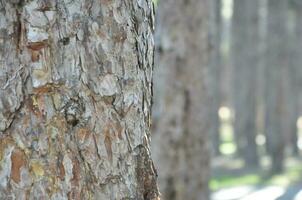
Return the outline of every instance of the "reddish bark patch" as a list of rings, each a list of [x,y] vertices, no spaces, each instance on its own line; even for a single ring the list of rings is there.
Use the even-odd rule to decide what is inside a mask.
[[[85,128],[80,128],[76,133],[76,137],[79,142],[82,143],[88,139],[89,137],[89,130]]]
[[[63,94],[65,87],[63,84],[59,84],[47,83],[49,84],[40,87],[34,88],[33,91],[34,94],[45,94],[57,92],[61,94]]]
[[[32,49],[30,50],[38,51],[46,47],[47,46],[47,42],[46,41],[42,41],[40,42],[32,42],[28,43],[27,48]]]
[[[97,33],[101,38],[105,38],[106,36],[106,34],[102,31],[98,30]]]
[[[123,30],[119,30],[121,31],[113,36],[113,40],[118,43],[122,43],[127,39],[127,35],[125,31]]]
[[[38,94],[42,94],[51,92],[53,89],[53,88],[47,85],[46,86],[42,86],[37,88],[34,88],[34,93]]]
[[[42,5],[40,8],[36,9],[41,12],[50,11],[52,9],[51,5],[45,4],[46,5]]]
[[[73,161],[73,177],[71,181],[72,187],[71,191],[68,194],[68,199],[71,200],[81,200],[81,195],[80,186],[79,181],[80,183],[80,164],[77,158],[74,158]]]
[[[106,128],[104,132],[105,137],[104,142],[107,154],[110,161],[112,161],[112,143],[110,133],[110,129]]]
[[[110,138],[111,137],[106,136],[104,140],[105,146],[107,153],[108,156],[110,161],[112,161],[112,142]]]
[[[3,159],[4,153],[7,147],[14,144],[14,143],[11,137],[7,136],[5,137],[1,137],[0,140],[0,161]]]
[[[113,0],[101,0],[101,4],[107,5],[113,2],[111,1]]]
[[[12,163],[11,176],[11,178],[14,182],[19,183],[20,181],[20,173],[21,167],[26,165],[25,155],[24,152],[18,149],[15,149],[12,153],[11,159]]]
[[[40,52],[38,51],[31,51],[31,58],[32,62],[38,62],[40,58]]]
[[[79,186],[80,176],[80,165],[79,161],[75,158],[73,160],[73,176],[72,181],[75,186]]]
[[[59,177],[63,182],[65,175],[65,171],[62,161],[59,165]]]
[[[123,130],[123,128],[120,123],[117,123],[117,127],[116,127],[118,134],[118,138],[121,140],[123,140],[122,134]]]

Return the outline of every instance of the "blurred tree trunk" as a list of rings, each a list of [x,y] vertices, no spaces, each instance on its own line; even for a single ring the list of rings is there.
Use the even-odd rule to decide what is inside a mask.
[[[210,84],[210,94],[212,101],[211,105],[212,105],[210,114],[211,122],[211,128],[209,132],[212,142],[212,155],[217,156],[221,154],[219,149],[220,145],[220,123],[218,113],[220,106],[221,100],[220,96],[221,90],[220,91],[221,69],[221,56],[220,52],[221,38],[221,0],[212,0],[210,6],[211,6],[210,21],[210,38],[209,36],[210,44],[210,58],[209,63],[210,67],[209,70],[210,80],[209,78]]]
[[[131,1],[127,0],[105,1],[42,1],[0,0],[0,110],[0,199],[116,199],[158,199],[156,177],[149,151],[149,140],[150,112],[152,92],[153,39],[152,34],[153,14],[151,1]]]
[[[233,97],[235,113],[235,135],[237,139],[237,144],[239,153],[244,159],[247,166],[258,166],[258,157],[256,141],[255,139],[257,134],[256,121],[256,105],[257,101],[256,92],[256,80],[259,56],[259,39],[258,10],[259,8],[258,1],[242,0],[234,0],[234,11],[232,29],[233,27],[232,42],[232,55],[234,67],[234,92]]]
[[[257,127],[258,133],[260,133],[264,137],[265,129],[265,86],[266,72],[265,74],[266,68],[266,62],[267,36],[268,38],[267,31],[267,0],[258,0],[259,7],[259,11],[258,15],[259,17],[258,23],[259,27],[259,48],[258,61],[259,59],[256,79],[257,95]],[[259,149],[259,155],[263,153],[265,153],[265,143],[262,143],[260,148]]]
[[[302,2],[297,0],[297,5],[293,8],[297,9],[295,11],[295,17],[296,21],[295,28],[295,40],[298,41],[294,44],[296,44],[295,49],[295,56],[296,54],[295,61],[296,59],[295,69],[297,73],[295,74],[297,75],[296,80],[297,80],[296,85],[299,92],[296,94],[298,94],[299,110],[298,108],[299,114],[300,117],[302,113],[302,90],[301,92],[302,84],[302,69],[301,65],[302,61],[302,51],[301,53],[302,45]]]
[[[159,167],[159,181],[163,199],[180,200],[194,200],[198,199],[207,200],[209,193],[208,189],[209,169],[208,133],[210,126],[209,112],[211,107],[211,102],[209,98],[208,87],[210,84],[209,78],[208,55],[209,48],[208,39],[209,25],[208,12],[210,8],[208,0],[166,0],[160,2],[158,9],[158,18],[160,27],[158,28],[160,39],[158,47],[158,67],[163,79],[159,84],[155,83],[155,87],[162,87],[154,91],[162,91],[161,101],[155,102],[155,107],[160,107],[160,117],[156,124],[152,142],[153,142],[154,157],[156,162]]]
[[[272,166],[271,173],[277,173],[283,170],[284,150],[284,125],[285,103],[285,94],[282,81],[282,74],[284,74],[284,69],[288,67],[287,28],[287,12],[288,2],[283,0],[268,0],[268,25],[267,29],[268,33],[267,42],[267,53],[266,75],[265,108],[266,112],[265,123],[266,127],[265,129],[268,152],[272,160]]]
[[[297,120],[300,114],[300,105],[301,100],[302,76],[302,70],[301,66],[302,60],[302,55],[301,51],[302,47],[302,2],[297,0],[292,0],[290,16],[291,24],[290,30],[291,30],[290,51],[290,57],[289,78],[288,78],[290,86],[289,91],[290,102],[289,105],[289,114],[290,114],[288,119],[290,123],[290,143],[291,151],[294,155],[298,155],[299,151],[297,143],[298,139],[297,131]]]

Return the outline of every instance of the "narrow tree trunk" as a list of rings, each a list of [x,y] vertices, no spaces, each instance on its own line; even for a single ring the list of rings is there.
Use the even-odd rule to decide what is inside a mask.
[[[163,195],[163,199],[180,200],[193,200],[200,199],[204,200],[208,199],[209,158],[207,134],[209,130],[210,122],[209,113],[210,103],[208,91],[209,82],[208,55],[208,31],[209,27],[208,20],[209,1],[205,0],[195,0],[191,1],[181,0],[166,0],[160,2],[158,13],[159,20],[161,27],[157,29],[160,30],[159,64],[155,66],[160,68],[163,80],[160,84],[155,84],[155,87],[161,87],[162,101],[162,105],[154,105],[161,108],[160,120],[155,126],[155,132],[153,140],[154,157],[159,167],[159,179],[161,191]]]
[[[0,117],[0,199],[136,199],[158,199],[158,194],[155,173],[149,151],[149,137],[153,52],[152,21],[153,15],[151,1],[109,0],[83,0],[67,1],[35,0],[31,1],[15,0],[0,0]]]
[[[282,171],[283,167],[284,153],[284,129],[283,124],[285,98],[284,97],[284,92],[282,88],[282,75],[284,71],[284,68],[288,67],[287,39],[286,41],[287,31],[286,23],[287,21],[287,1],[279,0],[268,0],[268,25],[267,50],[266,83],[266,92],[265,90],[266,97],[265,102],[266,114],[266,131],[268,150],[272,160],[272,173],[276,173]]]
[[[210,23],[210,38],[209,36],[210,42],[210,58],[209,62],[210,68],[209,75],[210,85],[211,91],[210,89],[211,94],[212,104],[210,115],[211,121],[211,127],[209,135],[211,136],[212,144],[212,155],[216,156],[220,155],[220,132],[219,134],[220,123],[219,119],[218,112],[220,105],[220,97],[221,89],[220,91],[221,69],[221,54],[220,50],[221,40],[221,0],[212,0],[210,5],[212,9],[211,8]]]
[[[290,117],[289,115],[290,125],[290,145],[291,151],[294,155],[298,155],[299,151],[297,143],[298,142],[297,127],[297,120],[301,112],[300,103],[302,99],[301,97],[302,91],[301,93],[302,81],[302,68],[301,70],[302,56],[301,50],[302,46],[302,20],[301,22],[302,16],[302,3],[299,1],[292,1],[291,17],[292,22],[291,33],[291,37],[293,38],[290,42],[290,57],[289,80],[290,85],[289,94],[290,92],[289,101],[290,99],[289,107],[290,105],[289,111]]]
[[[257,94],[257,127],[258,133],[260,133],[264,137],[265,129],[265,92],[266,72],[265,74],[266,68],[266,55],[267,41],[267,37],[269,37],[267,34],[267,0],[258,0],[259,9],[258,10],[259,21],[258,25],[259,29],[259,41],[258,52],[259,52],[258,56],[256,80]],[[265,144],[262,145],[260,149],[260,153],[265,153]]]
[[[233,27],[232,42],[232,55],[234,67],[234,95],[233,95],[235,114],[235,134],[236,136],[239,153],[244,159],[247,166],[258,166],[258,158],[257,147],[255,138],[257,133],[256,122],[256,105],[257,101],[256,94],[256,86],[257,64],[259,49],[257,41],[259,41],[258,24],[258,11],[259,7],[257,1],[243,0],[235,0],[234,5],[234,11],[232,29]]]

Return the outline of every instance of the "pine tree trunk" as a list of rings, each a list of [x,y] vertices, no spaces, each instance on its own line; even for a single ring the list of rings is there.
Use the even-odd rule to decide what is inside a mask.
[[[210,57],[209,61],[210,69],[209,73],[210,77],[210,94],[212,101],[212,105],[210,114],[211,122],[211,127],[209,135],[211,136],[212,144],[212,155],[216,156],[220,155],[220,148],[219,150],[221,140],[219,131],[220,127],[220,123],[218,113],[220,107],[221,101],[220,95],[221,91],[220,84],[221,86],[221,52],[220,48],[221,44],[221,30],[222,26],[221,21],[221,0],[213,0],[209,2],[211,7],[210,20],[210,33],[209,37],[210,43]]]
[[[290,62],[289,71],[289,79],[288,79],[290,86],[289,91],[289,101],[290,99],[289,108],[289,117],[288,117],[290,124],[290,135],[290,145],[291,151],[294,155],[298,155],[299,151],[297,143],[298,142],[297,127],[297,119],[301,113],[301,109],[300,105],[302,98],[301,98],[302,76],[302,72],[301,68],[302,58],[301,50],[302,44],[302,26],[301,28],[302,23],[301,18],[302,20],[302,2],[297,0],[292,2],[291,10],[292,16],[292,21],[291,34],[292,40],[290,40],[290,49],[289,58]]]
[[[152,92],[153,38],[152,36],[153,12],[151,1],[109,0],[79,0],[69,1],[35,0],[31,1],[17,0],[0,0],[0,108],[0,199],[117,199],[158,199],[155,171],[150,157],[149,144],[150,111]]]
[[[258,166],[258,158],[257,147],[255,138],[257,133],[256,122],[256,104],[257,100],[256,95],[256,79],[257,69],[258,51],[259,47],[257,41],[259,40],[258,29],[258,5],[257,1],[243,0],[235,0],[234,6],[232,43],[232,55],[234,66],[234,92],[233,96],[235,112],[235,135],[236,135],[239,154],[244,158],[246,165],[251,166],[251,165]]]
[[[267,49],[266,76],[265,74],[266,81],[265,102],[266,116],[265,129],[268,152],[272,160],[272,173],[276,173],[282,171],[283,167],[284,153],[284,124],[283,119],[285,113],[284,111],[285,99],[282,80],[282,74],[284,73],[284,69],[288,67],[287,29],[286,25],[287,19],[287,1],[279,0],[268,0],[268,26]]]
[[[205,0],[195,0],[191,1],[181,0],[165,0],[160,2],[158,10],[158,17],[160,26],[157,30],[162,31],[158,34],[160,37],[158,59],[159,63],[155,65],[160,73],[163,80],[155,81],[155,87],[162,87],[154,91],[159,91],[162,96],[156,98],[162,98],[155,106],[160,108],[160,118],[155,125],[155,129],[153,137],[153,151],[154,158],[159,169],[159,182],[163,199],[170,200],[197,200],[195,199],[208,200],[209,159],[208,140],[207,135],[210,127],[209,112],[211,107],[208,88],[210,84],[209,80],[208,57],[208,38],[209,26],[208,21],[209,1]]]

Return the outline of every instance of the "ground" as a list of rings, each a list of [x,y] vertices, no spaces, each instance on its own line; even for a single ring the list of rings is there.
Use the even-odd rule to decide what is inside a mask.
[[[210,183],[210,187],[212,191],[211,199],[214,200],[302,200],[302,160],[295,158],[288,158],[286,161],[286,168],[283,174],[270,175],[266,172],[268,171],[269,161],[264,157],[261,162],[263,166],[261,170],[249,168],[244,168],[241,160],[230,157],[228,158],[224,157],[215,159],[212,164],[212,179]]]

